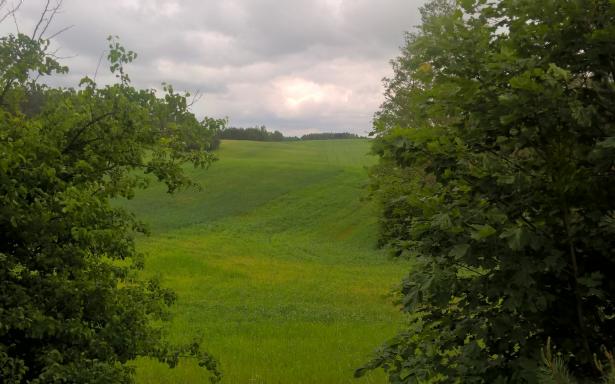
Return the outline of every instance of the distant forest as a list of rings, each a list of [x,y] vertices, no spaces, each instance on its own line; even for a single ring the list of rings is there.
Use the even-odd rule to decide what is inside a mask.
[[[263,126],[246,128],[234,127],[225,128],[219,131],[218,135],[218,139],[239,140],[266,141],[288,141],[311,140],[353,139],[361,138],[356,134],[346,132],[338,133],[329,132],[325,133],[312,133],[304,135],[300,137],[294,136],[285,136],[279,131],[268,131],[264,125]]]
[[[301,136],[301,140],[322,140],[343,139],[354,139],[361,138],[359,135],[351,133],[345,132],[340,133],[312,133]]]

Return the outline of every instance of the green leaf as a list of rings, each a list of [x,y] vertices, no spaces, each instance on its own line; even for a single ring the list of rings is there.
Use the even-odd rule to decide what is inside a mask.
[[[458,244],[454,246],[453,246],[449,252],[449,256],[450,256],[456,259],[462,259],[466,254],[470,247],[470,245],[468,244]]]
[[[503,230],[499,237],[507,240],[507,243],[510,248],[515,251],[519,251],[523,249],[528,243],[528,235],[524,228],[519,226],[510,227]]]
[[[474,224],[470,226],[475,230],[471,231],[471,238],[478,241],[481,241],[493,235],[497,232],[490,224],[479,225]]]
[[[598,147],[606,149],[615,149],[615,136],[610,136],[612,137],[608,137],[602,140],[596,144],[597,146]]]
[[[452,227],[452,222],[450,216],[446,213],[441,213],[434,215],[432,218],[432,225],[444,230],[449,229]]]

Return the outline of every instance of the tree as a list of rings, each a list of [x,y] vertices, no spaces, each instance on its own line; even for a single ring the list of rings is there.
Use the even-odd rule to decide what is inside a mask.
[[[381,162],[372,172],[374,194],[382,205],[382,241],[396,256],[413,258],[414,266],[401,286],[401,307],[410,315],[407,329],[385,345],[371,362],[356,372],[360,376],[366,369],[385,368],[392,383],[536,383],[541,369],[541,347],[550,339],[573,375],[587,380],[601,376],[593,355],[600,359],[602,347],[615,348],[615,89],[615,4],[606,0],[556,0],[534,1],[435,0],[424,6],[422,24],[415,33],[408,34],[401,55],[393,62],[394,76],[386,81],[385,101],[374,122],[375,150]]]
[[[139,90],[132,87],[124,66],[137,56],[110,37],[108,55],[111,71],[117,76],[117,83],[100,88],[92,78],[83,78],[78,88],[50,88],[36,81],[39,77],[68,71],[47,52],[48,40],[19,34],[0,37],[0,381],[7,383],[33,382],[131,383],[133,370],[128,363],[138,356],[152,356],[173,366],[181,356],[193,356],[213,373],[212,382],[221,377],[215,362],[207,353],[199,352],[199,343],[174,347],[165,342],[160,320],[169,318],[168,308],[176,297],[156,280],[142,281],[138,276],[144,257],[135,250],[132,234],[146,230],[131,214],[110,205],[110,198],[132,198],[136,189],[148,186],[148,174],[167,184],[169,193],[193,184],[181,170],[184,163],[206,168],[215,158],[210,151],[211,133],[224,126],[224,121],[209,119],[199,122],[187,108],[186,98],[166,85],[160,98],[154,90]]]

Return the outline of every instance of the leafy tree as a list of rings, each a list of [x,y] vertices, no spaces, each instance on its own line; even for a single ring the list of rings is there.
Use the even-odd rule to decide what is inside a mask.
[[[198,344],[174,347],[165,342],[160,320],[168,319],[168,307],[176,297],[156,280],[142,281],[137,276],[144,257],[135,251],[132,233],[146,230],[131,214],[110,205],[110,199],[133,196],[135,189],[145,187],[150,174],[166,184],[170,193],[193,184],[181,171],[184,163],[206,168],[214,159],[210,147],[211,132],[223,126],[224,121],[209,119],[199,122],[187,108],[186,98],[167,85],[161,98],[152,90],[139,90],[132,87],[124,66],[137,56],[110,39],[108,58],[118,83],[101,87],[91,78],[83,78],[78,88],[50,88],[35,81],[42,76],[68,72],[47,51],[48,41],[19,34],[0,37],[0,382],[62,383],[131,383],[134,369],[128,363],[138,356],[151,356],[174,366],[182,355],[199,358],[199,364],[211,370],[213,382],[221,377],[215,362],[207,353],[200,352]]]
[[[550,337],[560,350],[572,376],[590,380],[601,376],[593,357],[602,347],[615,348],[615,15],[615,3],[607,0],[550,0],[538,1],[435,0],[424,6],[422,24],[415,33],[408,34],[401,55],[393,62],[394,76],[386,81],[386,100],[374,119],[375,149],[382,161],[373,171],[374,193],[382,204],[382,241],[394,254],[416,260],[401,288],[401,304],[409,316],[408,328],[387,343],[368,365],[356,372],[360,376],[367,369],[384,368],[392,383],[537,383],[541,369],[540,349]]]

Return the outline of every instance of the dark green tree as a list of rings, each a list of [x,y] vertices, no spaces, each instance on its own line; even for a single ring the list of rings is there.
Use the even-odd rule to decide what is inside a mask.
[[[76,88],[50,88],[35,81],[48,75],[68,72],[47,51],[49,41],[20,34],[0,37],[0,381],[4,383],[131,383],[134,369],[128,363],[140,355],[154,357],[173,366],[181,356],[192,356],[212,372],[214,382],[220,377],[215,360],[200,350],[198,344],[174,347],[165,342],[160,320],[166,320],[175,295],[155,280],[143,281],[137,277],[144,258],[134,250],[133,233],[146,230],[131,214],[110,205],[110,199],[132,197],[136,189],[147,186],[150,174],[167,185],[169,192],[192,185],[181,169],[186,162],[201,167],[208,166],[215,158],[210,152],[211,134],[223,126],[224,121],[208,119],[199,122],[187,108],[186,98],[167,85],[161,97],[153,90],[139,90],[132,87],[124,66],[137,56],[110,39],[108,58],[118,83],[101,87],[86,76]]]
[[[615,346],[615,2],[607,0],[555,0],[533,1],[505,0],[435,0],[424,6],[422,25],[407,37],[401,55],[393,62],[394,76],[386,81],[386,100],[374,120],[375,150],[382,160],[373,171],[374,192],[382,206],[382,242],[396,255],[416,261],[401,289],[401,305],[410,317],[407,329],[389,342],[358,375],[371,368],[383,367],[393,383],[536,383],[542,366],[541,349],[550,337],[572,375],[588,381],[601,375],[593,356],[605,356],[601,349]]]

